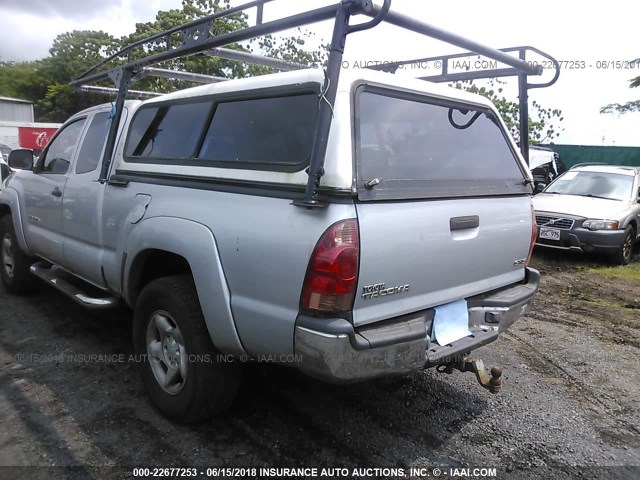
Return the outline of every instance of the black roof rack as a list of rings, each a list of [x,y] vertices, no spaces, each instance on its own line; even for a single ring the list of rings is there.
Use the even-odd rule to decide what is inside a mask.
[[[326,206],[318,198],[318,190],[324,170],[324,159],[347,35],[375,27],[383,21],[428,37],[438,39],[469,51],[467,55],[478,54],[498,61],[512,68],[492,72],[493,76],[518,75],[520,82],[521,132],[528,132],[526,89],[553,84],[559,73],[558,63],[551,57],[531,47],[497,50],[435,27],[411,17],[390,10],[391,0],[384,0],[381,6],[375,5],[372,0],[342,0],[338,3],[269,22],[263,22],[264,5],[274,0],[255,0],[240,6],[229,8],[151,36],[133,43],[100,62],[70,83],[73,87],[111,78],[118,90],[114,117],[108,134],[99,181],[106,182],[125,99],[131,82],[148,75],[172,75],[165,70],[149,68],[154,64],[181,57],[201,53],[268,66],[280,70],[298,69],[305,66],[223,47],[285,30],[328,20],[334,20],[333,32],[325,74],[325,84],[322,90],[323,101],[320,106],[308,173],[309,177],[304,199],[293,204],[309,208]],[[213,25],[217,19],[237,15],[253,8],[257,9],[255,25],[218,35],[213,34]],[[527,48],[553,61],[557,70],[553,80],[544,85],[529,85],[526,80],[529,75],[542,75],[542,66],[527,61],[525,55]],[[457,79],[487,78],[480,73],[468,72],[466,77],[448,75],[444,62],[440,78],[428,78],[433,81],[451,81]],[[371,18],[360,23],[351,24],[351,18],[362,15]],[[123,62],[117,66],[107,69],[107,64],[113,61]],[[528,142],[524,141],[523,155],[527,158]],[[178,44],[174,43],[178,33],[182,39]],[[153,53],[145,54],[150,46],[154,47]],[[141,58],[135,58],[137,50],[142,52]],[[514,51],[519,53],[519,58],[508,53]],[[178,75],[195,75],[186,73],[173,72]],[[164,43],[158,52],[158,42]],[[218,81],[214,76],[210,81]],[[455,58],[450,56],[439,59]]]

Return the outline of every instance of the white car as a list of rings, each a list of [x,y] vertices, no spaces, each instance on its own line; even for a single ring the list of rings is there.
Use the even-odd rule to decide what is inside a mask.
[[[628,264],[632,256],[633,246],[638,237],[640,221],[640,167],[601,165],[576,166],[559,177],[533,198],[533,202],[538,226],[537,246],[551,248],[600,253],[610,256],[617,264]]]
[[[529,168],[533,177],[535,187],[540,191],[550,183],[554,179],[567,170],[557,153],[548,148],[536,146],[530,146],[529,155]]]

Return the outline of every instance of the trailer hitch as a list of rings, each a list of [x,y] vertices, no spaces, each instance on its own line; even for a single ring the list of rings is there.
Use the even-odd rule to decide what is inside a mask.
[[[493,367],[489,372],[485,367],[483,361],[479,359],[474,359],[470,357],[466,357],[461,360],[439,365],[436,370],[441,373],[452,374],[456,370],[463,372],[474,372],[480,385],[488,390],[493,394],[497,394],[500,390],[502,385],[501,374],[502,376],[502,369],[498,367]]]

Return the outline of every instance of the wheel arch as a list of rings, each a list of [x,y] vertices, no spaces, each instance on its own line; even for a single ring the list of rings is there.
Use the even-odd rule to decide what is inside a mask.
[[[148,282],[158,278],[180,274],[190,274],[194,282],[207,329],[213,343],[220,352],[241,355],[245,353],[236,329],[230,303],[231,295],[227,284],[214,235],[208,227],[200,223],[174,217],[153,217],[138,223],[128,236],[124,250],[122,291],[125,299],[129,305],[134,306],[141,291]]]
[[[625,230],[628,226],[632,226],[636,235],[637,236],[639,232],[639,224],[636,215],[632,214],[627,216],[621,224],[621,229]]]
[[[193,273],[187,259],[182,256],[169,251],[153,248],[149,248],[138,253],[131,263],[128,279],[128,286],[127,297],[134,306],[143,288],[152,281],[159,278],[183,274],[190,275],[193,279]]]
[[[23,229],[21,212],[17,193],[15,190],[5,187],[0,193],[0,218],[6,215],[11,215],[17,240],[20,247],[24,253],[30,256],[34,255],[27,244]]]

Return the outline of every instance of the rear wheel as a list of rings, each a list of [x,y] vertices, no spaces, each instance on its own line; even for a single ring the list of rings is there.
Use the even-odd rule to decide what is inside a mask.
[[[23,294],[34,290],[36,279],[29,271],[31,264],[36,260],[24,253],[20,247],[17,240],[12,219],[10,215],[5,215],[0,221],[0,276],[7,291],[14,294]]]
[[[190,276],[172,276],[154,280],[144,288],[136,304],[134,319],[134,351],[142,361],[138,363],[142,380],[153,402],[166,417],[181,423],[193,423],[210,417],[227,409],[235,398],[240,384],[240,370],[237,365],[221,361],[206,328],[193,281]]]
[[[625,233],[623,241],[617,253],[613,256],[613,260],[616,264],[623,265],[627,265],[631,261],[633,250],[635,238],[635,232],[632,226],[630,225],[625,229]]]

